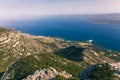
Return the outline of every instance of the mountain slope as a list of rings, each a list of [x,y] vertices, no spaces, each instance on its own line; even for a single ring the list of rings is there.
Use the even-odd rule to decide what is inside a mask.
[[[26,37],[23,35],[22,34],[22,33],[15,31],[11,30],[7,31],[9,30],[2,32],[0,34],[0,51],[1,55],[0,58],[2,61],[0,63],[1,65],[0,70],[4,71],[5,66],[6,67],[11,63],[17,59],[21,57],[19,56],[25,56],[36,53],[36,52],[41,50],[40,45],[39,45],[32,39],[28,37]]]
[[[116,60],[116,57],[119,58],[119,53],[117,52],[109,51],[105,49],[90,43],[86,42],[80,42],[70,41],[58,38],[49,37],[41,36],[34,36],[17,31],[4,28],[0,28],[0,70],[1,77],[4,72],[3,78],[2,76],[3,80],[4,80],[9,77],[15,80],[16,79],[21,79],[25,78],[29,75],[37,70],[40,70],[44,68],[48,69],[48,68],[52,67],[59,71],[65,71],[75,77],[79,75],[81,72],[82,71],[90,65],[100,63],[105,63],[105,62],[109,63],[113,63],[118,61],[119,61],[118,59]],[[115,53],[116,56],[112,55]]]
[[[4,28],[0,28],[0,61],[1,59],[0,64],[0,72],[6,71],[4,70],[12,63],[16,60],[23,56],[28,56],[28,55],[40,53],[45,52],[54,52],[52,51],[56,50],[60,48],[63,48],[70,45],[69,43],[64,41],[65,40],[53,38],[41,36],[32,36],[27,34],[23,34],[23,33],[17,31]]]
[[[77,76],[78,76],[80,72],[81,72],[83,67],[79,64],[81,63],[77,63],[66,59],[55,55],[54,54],[46,53],[41,53],[43,54],[33,55],[29,56],[21,59],[17,62],[14,64],[13,65],[7,73],[7,75],[5,77],[7,78],[13,76],[12,79],[15,80],[20,80],[26,77],[31,74],[37,70],[44,69],[44,68],[48,68],[52,67],[56,69],[56,70],[62,72],[60,71],[65,71],[70,74],[71,74],[76,77]]]

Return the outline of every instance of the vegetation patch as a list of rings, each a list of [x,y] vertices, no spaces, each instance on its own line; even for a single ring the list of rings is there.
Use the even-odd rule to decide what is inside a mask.
[[[81,61],[83,58],[83,54],[82,53],[84,50],[84,48],[82,48],[74,46],[69,46],[71,47],[68,47],[64,49],[62,49],[56,52],[55,54],[56,54],[62,57],[66,58],[70,60],[77,61]]]
[[[5,72],[0,72],[0,79],[4,73]]]
[[[21,58],[18,62],[17,61],[13,67],[14,75],[13,80],[20,80],[26,77],[31,74],[32,74],[37,70],[38,70],[51,67],[55,68],[57,71],[64,71],[64,70],[68,73],[72,74],[74,77],[78,77],[80,73],[80,71],[81,73],[83,69],[78,65],[74,62],[72,61],[66,60],[66,59],[55,55],[50,53],[43,53],[45,54],[33,55],[23,58]],[[36,57],[37,55],[37,59]]]
[[[114,80],[112,79],[116,77],[114,75],[115,71],[111,69],[111,67],[106,63],[102,64],[99,64],[95,65],[94,69],[92,70],[89,76],[90,79],[93,80]]]

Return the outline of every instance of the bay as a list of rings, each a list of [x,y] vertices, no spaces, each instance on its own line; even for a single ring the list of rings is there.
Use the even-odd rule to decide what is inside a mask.
[[[34,35],[41,35],[45,36],[58,37],[66,39],[66,40],[79,41],[93,40],[93,43],[97,45],[101,46],[107,49],[118,51],[120,51],[120,24],[101,24],[91,23],[88,21],[81,18],[77,17],[58,16],[54,17],[50,16],[50,17],[37,18],[24,20],[17,20],[9,21],[3,24],[3,25],[7,26],[11,28],[13,28],[22,32],[28,33]]]

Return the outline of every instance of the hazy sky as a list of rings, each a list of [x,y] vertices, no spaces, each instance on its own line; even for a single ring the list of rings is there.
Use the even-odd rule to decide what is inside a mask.
[[[8,19],[21,17],[30,16],[48,15],[63,15],[70,14],[68,15],[75,14],[88,14],[105,13],[120,13],[120,0],[0,0],[0,19]]]

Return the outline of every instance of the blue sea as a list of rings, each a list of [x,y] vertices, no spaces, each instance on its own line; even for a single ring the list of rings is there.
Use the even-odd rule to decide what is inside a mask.
[[[54,37],[58,37],[66,39],[66,40],[79,41],[93,40],[93,43],[97,45],[101,46],[107,49],[118,51],[120,51],[120,24],[101,24],[91,23],[88,21],[78,17],[70,17],[60,16],[52,17],[53,16],[49,17],[35,18],[24,20],[17,20],[9,21],[3,24],[3,25],[7,26],[11,28],[13,28],[22,32],[28,33],[34,35],[41,35]]]

